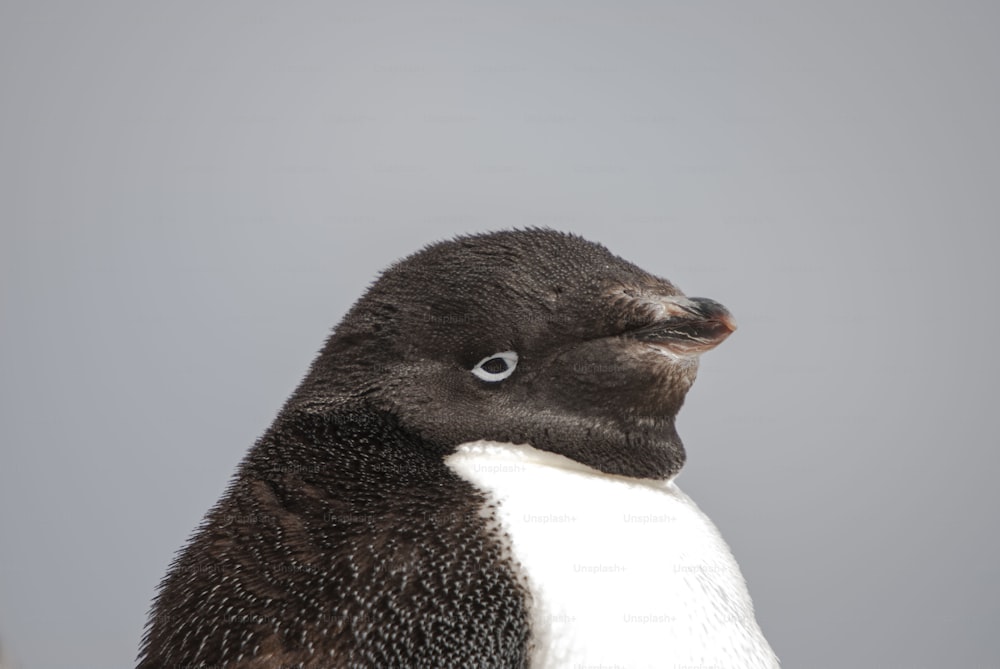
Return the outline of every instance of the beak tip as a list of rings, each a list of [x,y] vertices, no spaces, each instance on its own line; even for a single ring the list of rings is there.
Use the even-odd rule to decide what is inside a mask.
[[[727,312],[719,318],[720,322],[729,330],[730,335],[738,329],[738,325],[734,317],[727,311]]]
[[[720,324],[728,330],[727,335],[735,331],[739,327],[735,318],[729,310],[719,302],[706,298],[689,298],[691,302],[695,304],[697,312],[708,321],[714,321]]]

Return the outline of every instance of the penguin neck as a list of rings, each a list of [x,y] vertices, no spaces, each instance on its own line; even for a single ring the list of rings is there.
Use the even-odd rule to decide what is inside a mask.
[[[480,462],[491,463],[476,466],[494,467],[496,471],[507,471],[515,473],[522,471],[527,467],[537,467],[550,468],[581,476],[626,482],[632,485],[640,485],[656,488],[670,487],[678,472],[670,474],[663,478],[642,478],[617,474],[610,474],[560,454],[539,449],[530,444],[520,444],[480,440],[461,444],[445,460],[450,464],[462,460],[475,459]]]

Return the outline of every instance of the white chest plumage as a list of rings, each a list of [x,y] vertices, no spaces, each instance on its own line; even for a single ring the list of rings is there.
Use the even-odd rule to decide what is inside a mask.
[[[462,445],[447,461],[450,468],[485,492],[495,505],[495,515],[509,537],[513,554],[520,564],[532,594],[532,667],[717,667],[736,668],[778,667],[778,661],[755,620],[752,603],[739,567],[714,525],[674,483],[605,475],[565,457],[522,445],[476,442]]]

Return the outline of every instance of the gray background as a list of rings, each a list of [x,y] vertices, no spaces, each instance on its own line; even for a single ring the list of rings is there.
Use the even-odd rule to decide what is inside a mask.
[[[0,5],[0,223],[2,227],[2,346],[0,350],[0,637],[15,668],[126,667],[132,662],[153,590],[175,551],[221,493],[235,465],[297,383],[331,327],[383,266],[429,242],[464,232],[535,224],[576,231],[697,295],[719,299],[736,314],[741,330],[706,359],[679,423],[691,457],[680,482],[718,524],[744,568],[764,630],[787,667],[980,667],[1000,663],[1000,549],[997,535],[996,306],[1000,154],[1000,10],[992,2],[526,2],[522,3],[166,2],[4,0]]]

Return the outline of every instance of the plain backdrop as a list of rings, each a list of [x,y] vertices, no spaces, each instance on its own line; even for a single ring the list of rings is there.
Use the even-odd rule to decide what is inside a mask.
[[[717,523],[744,569],[762,626],[786,667],[985,667],[1000,662],[1000,566],[996,354],[1000,177],[1000,6],[990,1],[686,2],[309,2],[261,0],[190,2],[3,0],[0,4],[0,524],[0,639],[11,668],[128,668],[133,662],[151,597],[172,556],[223,490],[237,463],[299,381],[332,326],[384,266],[428,243],[458,234],[518,226],[546,226],[580,233],[695,295],[715,298],[733,310],[741,329],[707,356],[678,423],[690,456],[679,483]]]

